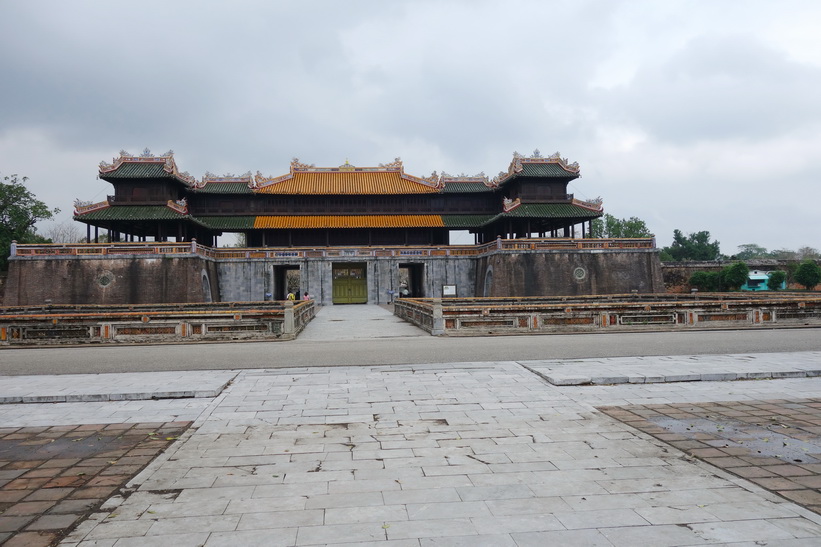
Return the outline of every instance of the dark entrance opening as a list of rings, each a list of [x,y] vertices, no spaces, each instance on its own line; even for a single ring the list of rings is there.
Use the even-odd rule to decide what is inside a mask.
[[[399,296],[424,297],[424,264],[418,263],[399,263]]]
[[[272,285],[265,293],[272,295],[272,299],[277,300],[285,300],[290,292],[294,294],[296,299],[299,299],[300,281],[300,270],[299,266],[289,265],[273,266]]]

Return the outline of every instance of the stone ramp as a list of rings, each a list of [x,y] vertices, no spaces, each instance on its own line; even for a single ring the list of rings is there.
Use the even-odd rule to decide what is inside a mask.
[[[297,337],[297,343],[359,339],[363,340],[402,337],[429,337],[427,332],[393,315],[391,307],[374,305],[334,305],[320,307],[315,317]]]
[[[99,374],[78,374],[43,376],[5,376],[0,383],[0,404],[122,401],[137,400],[195,398],[213,398],[220,394],[236,375],[234,371],[209,371],[206,375],[199,371],[177,371],[169,372]]]
[[[553,385],[562,386],[596,384],[634,384],[703,381],[724,381],[814,377],[821,376],[821,352],[805,352],[792,354],[760,354],[660,356],[619,358],[530,361],[520,361],[521,364]]]

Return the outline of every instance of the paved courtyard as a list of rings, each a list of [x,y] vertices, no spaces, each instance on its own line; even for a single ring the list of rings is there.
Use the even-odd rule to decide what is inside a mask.
[[[0,471],[0,539],[4,546],[48,544],[57,537],[68,547],[269,545],[504,546],[554,545],[820,545],[821,517],[817,512],[821,482],[821,354],[813,331],[795,338],[797,346],[789,353],[712,354],[699,347],[696,355],[663,355],[663,351],[698,338],[690,336],[629,338],[636,348],[659,356],[540,360],[521,355],[550,354],[555,343],[589,346],[594,354],[617,347],[618,339],[592,336],[494,339],[495,354],[518,354],[508,360],[487,356],[480,362],[346,366],[351,363],[396,362],[404,348],[429,348],[445,361],[470,355],[462,341],[433,339],[375,306],[326,307],[293,343],[4,351],[10,376],[0,376],[0,424],[6,440]],[[45,359],[57,371],[69,371],[85,361],[104,370],[126,370],[145,361],[189,367],[200,362],[213,370],[17,376]],[[128,431],[143,444],[121,454],[106,444],[105,432]],[[54,440],[74,453],[24,462],[16,449],[51,450]],[[83,439],[90,451],[97,440],[105,452],[77,454],[71,437]],[[163,437],[168,449],[155,450],[166,423],[188,430]],[[735,334],[712,333],[701,337],[708,348]],[[321,354],[340,366],[320,366],[310,360]],[[73,528],[83,507],[91,515]]]
[[[721,469],[603,412],[597,407],[628,407],[724,401],[766,401],[821,398],[821,379],[805,372],[820,367],[818,352],[677,358],[699,363],[706,378],[744,363],[756,371],[777,362],[780,378],[751,381],[695,381],[662,383],[648,380],[607,385],[554,385],[533,371],[585,368],[595,378],[598,370],[639,381],[634,371],[651,365],[646,358],[576,361],[501,362],[351,367],[322,367],[203,372],[189,378],[173,389],[203,392],[222,385],[217,396],[153,400],[150,394],[169,391],[146,374],[146,389],[134,389],[135,375],[104,375],[112,393],[142,393],[143,399],[95,402],[0,404],[0,419],[4,425],[195,421],[191,428],[64,540],[64,546],[229,545],[528,545],[817,545],[821,539],[821,516],[753,482]],[[658,371],[670,364],[670,359],[658,359]]]

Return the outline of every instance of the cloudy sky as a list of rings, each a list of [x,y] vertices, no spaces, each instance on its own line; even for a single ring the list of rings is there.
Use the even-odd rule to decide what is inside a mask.
[[[821,248],[821,30],[821,2],[814,0],[645,0],[233,1],[0,1],[0,175],[27,175],[32,192],[69,219],[74,199],[101,201],[112,189],[96,177],[98,165],[125,150],[135,154],[147,147],[157,154],[173,148],[178,166],[198,178],[206,172],[284,174],[292,157],[320,166],[375,165],[401,157],[408,173],[425,177],[433,171],[493,175],[507,168],[513,152],[559,153],[581,165],[582,176],[569,189],[581,198],[603,197],[606,212],[620,218],[644,218],[661,246],[671,244],[673,230],[710,232],[725,254],[733,254],[741,244],[756,243],[770,249]]]

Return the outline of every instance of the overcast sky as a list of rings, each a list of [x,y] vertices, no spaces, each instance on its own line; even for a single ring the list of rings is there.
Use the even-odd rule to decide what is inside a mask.
[[[580,198],[603,197],[606,212],[620,218],[644,218],[661,246],[670,245],[674,228],[687,233],[708,230],[726,255],[753,242],[771,249],[821,248],[821,3],[816,0],[634,1],[605,0],[411,1],[79,1],[0,0],[0,175],[25,174],[36,197],[61,210],[60,221],[70,218],[74,199],[101,201],[113,188],[96,177],[99,162],[118,156],[121,149],[137,155],[146,147],[159,154],[173,148],[179,168],[200,179],[205,172],[285,174],[293,157],[318,166],[372,166],[401,157],[408,173],[422,177],[437,172],[494,175],[507,168],[513,153],[559,153],[580,164],[582,176],[569,187]]]

